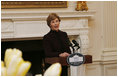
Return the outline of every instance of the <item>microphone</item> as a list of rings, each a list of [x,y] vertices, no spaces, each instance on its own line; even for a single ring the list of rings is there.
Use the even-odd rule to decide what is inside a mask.
[[[75,50],[72,43],[71,44],[70,40],[68,40],[68,45],[72,48],[73,52],[73,54]]]
[[[78,48],[77,49],[81,48],[80,47],[78,43],[74,40],[71,41],[75,44],[74,47],[77,46]]]

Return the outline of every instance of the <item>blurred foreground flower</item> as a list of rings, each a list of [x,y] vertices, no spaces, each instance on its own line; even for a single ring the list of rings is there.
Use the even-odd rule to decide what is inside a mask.
[[[31,62],[27,61],[24,61],[22,57],[22,51],[19,50],[14,48],[15,49],[7,49],[5,52],[5,56],[4,61],[5,62],[1,61],[1,75],[4,76],[25,76],[29,70],[31,66]],[[62,68],[60,63],[55,63],[53,64],[45,71],[44,76],[60,76],[61,74]],[[36,76],[43,76],[41,74],[37,74]]]
[[[53,64],[45,71],[44,76],[60,76],[61,75],[62,67],[61,69],[61,64],[59,63],[55,63]]]
[[[60,63],[55,63],[53,64],[45,71],[44,76],[60,76],[61,74],[62,68]],[[42,76],[42,74],[36,74],[38,75],[34,75],[37,76]]]
[[[5,56],[4,61],[5,62],[1,61],[1,67],[2,65],[1,70],[1,75],[4,76],[25,76],[29,70],[31,66],[31,62],[27,61],[24,61],[22,57],[22,52],[20,50],[13,48],[15,49],[7,49],[5,52]]]

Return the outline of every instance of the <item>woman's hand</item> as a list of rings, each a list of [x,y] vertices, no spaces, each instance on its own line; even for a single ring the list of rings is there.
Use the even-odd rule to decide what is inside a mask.
[[[59,53],[59,57],[66,57],[70,55],[69,53],[65,52],[60,54]]]

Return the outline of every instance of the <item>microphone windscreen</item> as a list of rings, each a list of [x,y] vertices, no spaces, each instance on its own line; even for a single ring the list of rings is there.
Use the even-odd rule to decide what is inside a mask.
[[[74,40],[71,41],[77,46],[80,45]]]

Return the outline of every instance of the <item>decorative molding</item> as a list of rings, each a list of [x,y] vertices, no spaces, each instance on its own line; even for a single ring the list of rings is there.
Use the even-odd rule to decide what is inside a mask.
[[[49,29],[46,25],[46,20],[45,20],[50,12],[39,12],[41,13],[37,12],[39,13],[34,12],[34,13],[32,12],[28,13],[30,12],[19,13],[15,12],[17,13],[11,12],[3,12],[2,15],[2,20],[11,20],[14,24],[13,23],[14,27],[14,38],[19,38],[30,37],[28,38],[33,37],[43,37],[44,34],[49,31]],[[82,34],[80,35],[85,35],[87,34],[88,36],[88,29],[89,31],[88,24],[88,18],[94,16],[92,15],[96,12],[94,11],[87,11],[85,12],[56,12],[62,19],[60,29],[65,31],[69,34],[67,35],[77,35]],[[30,29],[35,29],[36,26],[36,29],[34,33],[33,30],[29,30],[33,32],[28,32],[26,24],[27,25],[30,27],[33,27]],[[72,22],[73,23],[68,23],[68,22]],[[22,31],[19,30],[22,28]],[[35,24],[35,26],[33,25],[31,24]],[[41,30],[37,30],[37,29],[41,29]],[[47,30],[42,30],[44,29],[45,29]],[[26,31],[25,32],[25,33],[22,32]],[[19,34],[20,31],[20,36]],[[34,34],[29,34],[32,33]],[[2,26],[4,26],[3,24]],[[74,23],[75,22],[77,23]],[[36,32],[37,31],[39,32]],[[42,33],[39,33],[40,32]]]
[[[1,39],[2,42],[7,41],[21,41],[24,40],[22,41],[27,40],[42,40],[42,37],[28,37],[26,38],[7,38]]]
[[[116,52],[117,50],[117,48],[104,48],[103,50],[103,54],[105,52]]]
[[[2,1],[1,4],[1,8],[4,9],[15,9],[28,8],[67,8],[67,1]]]
[[[12,19],[14,21],[33,21],[46,20],[47,16],[51,13],[53,12],[20,12],[22,13],[18,12],[2,12],[1,15],[1,19]],[[54,12],[57,13],[62,19],[67,18],[87,18],[95,16],[93,14],[96,12],[94,11],[83,11],[85,12],[79,11],[81,12]]]
[[[2,32],[1,35],[2,39],[6,39],[11,38],[10,39],[14,37],[14,32]],[[6,40],[6,41],[7,41],[8,40]]]
[[[117,64],[117,60],[105,60],[107,61],[101,60],[95,60],[97,61],[93,61],[91,64],[85,64],[89,66],[90,65],[90,66],[93,65],[98,65],[111,64]]]
[[[42,11],[11,11],[5,12],[7,11],[1,11],[1,14],[5,14],[6,15],[7,14],[8,15],[12,14],[11,15],[15,14],[19,15],[20,14],[27,14],[27,13],[31,15],[41,15],[39,14],[43,15],[41,14],[46,15],[53,12],[51,11],[44,11],[46,12]],[[75,15],[79,14],[80,15],[92,15],[97,12],[94,10],[90,10],[88,11],[58,11],[56,12],[55,10],[55,13],[66,15],[71,14]]]
[[[116,47],[117,49],[117,2],[116,1],[110,2],[112,1],[106,1],[108,2],[103,2],[104,7],[102,7],[103,9],[103,31],[104,41],[103,39],[104,44],[104,48],[111,48]]]
[[[104,76],[116,76],[117,74],[117,64],[114,64],[110,65],[106,65],[102,66],[104,67]]]
[[[13,38],[14,34],[14,24],[12,20],[1,20],[2,23],[0,24],[2,25],[1,28],[1,37],[4,38]]]
[[[95,61],[97,62],[93,62],[92,64],[86,64],[86,76],[96,76],[94,75],[99,76],[107,76],[105,75],[109,76],[113,75],[117,75],[117,61],[106,61],[108,62],[102,61]],[[93,72],[94,72],[94,73],[93,74]]]
[[[103,52],[101,56],[101,57],[103,61],[116,60],[117,60],[117,48],[105,48],[104,50],[103,48]]]
[[[2,23],[0,24],[2,25],[1,28],[1,32],[13,32],[14,30],[14,25],[13,27],[14,24],[12,20],[1,20]]]
[[[101,69],[102,71],[101,66],[102,65],[96,64],[92,65],[94,64],[87,64],[86,67],[86,72],[85,76],[102,76],[101,73],[102,75]]]

